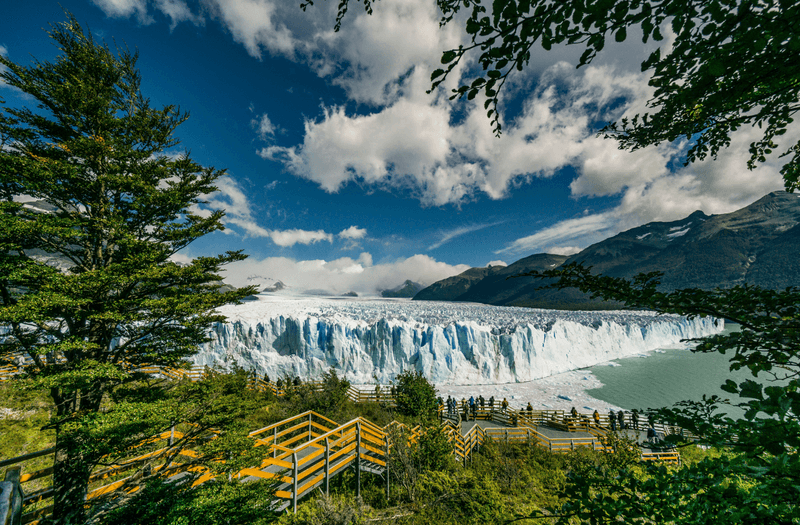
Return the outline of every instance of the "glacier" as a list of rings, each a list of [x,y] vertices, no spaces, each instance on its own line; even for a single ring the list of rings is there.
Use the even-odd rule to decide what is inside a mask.
[[[306,379],[316,378],[331,368],[354,383],[388,383],[398,374],[409,369],[419,371],[430,381],[438,385],[470,385],[524,382],[662,348],[682,345],[681,340],[706,336],[723,331],[724,321],[707,317],[692,319],[643,311],[574,312],[493,306],[480,304],[415,301],[400,299],[310,297],[261,294],[251,301],[219,308],[228,321],[215,324],[208,335],[210,339],[191,360],[193,364],[230,368],[235,365],[275,379],[288,374]]]

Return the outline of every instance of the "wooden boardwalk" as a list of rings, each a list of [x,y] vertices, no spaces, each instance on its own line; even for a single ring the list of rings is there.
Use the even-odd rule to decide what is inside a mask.
[[[395,421],[382,428],[363,418],[341,424],[314,412],[309,411],[250,432],[254,447],[268,447],[268,455],[261,463],[234,473],[234,477],[246,482],[261,479],[277,480],[276,509],[296,508],[298,500],[319,488],[327,494],[331,478],[349,469],[356,473],[356,491],[359,496],[361,472],[371,472],[384,478],[388,492],[390,475],[388,461],[392,435],[402,435],[411,443],[417,442],[420,427],[410,428]],[[453,455],[465,465],[480,446],[490,440],[527,444],[548,449],[554,453],[564,453],[583,447],[610,453],[615,452],[605,439],[610,431],[606,426],[595,424],[587,413],[572,418],[561,411],[527,411],[478,409],[473,420],[463,420],[463,415],[448,415],[441,407],[440,412],[442,427],[453,447]],[[137,490],[142,467],[147,464],[153,473],[170,478],[193,475],[193,487],[215,478],[194,448],[200,441],[187,441],[179,426],[143,441],[145,453],[99,470],[92,475],[87,498],[111,497],[121,491],[129,493]],[[11,467],[13,478],[18,473],[19,485],[23,490],[26,483],[52,477],[52,467],[30,472],[21,472],[28,460],[53,454],[53,448],[0,461],[0,467]],[[44,488],[24,495],[23,504],[28,508],[37,503],[37,510],[22,514],[22,524],[37,523],[52,511],[53,488]],[[364,393],[351,388],[347,395],[355,402],[377,401],[394,405],[393,394],[388,388]],[[663,452],[642,448],[642,461],[655,461],[680,464],[679,453],[671,451]],[[280,396],[284,392],[273,383],[254,380],[250,387],[270,390]],[[166,376],[194,378],[186,372],[155,371]],[[644,431],[620,431],[642,442]],[[675,432],[675,428],[661,425],[662,433]]]

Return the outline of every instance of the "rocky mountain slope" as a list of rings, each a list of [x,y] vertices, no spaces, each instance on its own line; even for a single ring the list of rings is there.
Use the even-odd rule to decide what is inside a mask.
[[[480,302],[488,304],[570,309],[583,308],[615,308],[620,305],[589,301],[587,296],[574,290],[540,290],[544,282],[537,279],[512,277],[534,269],[542,270],[570,262],[579,262],[592,267],[595,272],[617,277],[631,277],[641,272],[663,271],[661,288],[665,291],[693,287],[708,289],[745,283],[776,289],[800,285],[800,195],[780,191],[771,193],[746,207],[731,213],[710,216],[698,211],[679,221],[648,223],[595,244],[570,257],[542,254],[527,257],[504,268],[473,268],[457,276],[435,283],[417,294],[413,299]]]
[[[394,298],[413,298],[417,293],[423,289],[423,285],[419,283],[410,280],[406,280],[402,285],[393,289],[381,291],[381,297]]]

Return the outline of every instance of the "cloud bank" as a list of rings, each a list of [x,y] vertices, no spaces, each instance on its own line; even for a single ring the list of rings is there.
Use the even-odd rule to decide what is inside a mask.
[[[338,296],[353,290],[361,296],[376,296],[382,290],[395,288],[403,284],[407,279],[427,285],[439,280],[461,273],[470,267],[463,265],[450,265],[436,260],[426,255],[417,255],[392,261],[373,264],[372,256],[364,251],[357,259],[346,257],[328,261],[324,260],[299,260],[283,257],[272,257],[261,259],[250,258],[227,266],[223,276],[226,283],[239,287],[253,283],[262,288],[279,280],[290,287],[288,291],[298,293],[308,290],[323,290]]]

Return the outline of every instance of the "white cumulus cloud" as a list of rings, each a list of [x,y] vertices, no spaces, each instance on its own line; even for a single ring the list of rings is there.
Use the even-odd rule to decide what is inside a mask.
[[[322,230],[312,231],[297,229],[291,229],[289,230],[273,230],[268,232],[268,235],[275,244],[284,247],[289,247],[298,244],[313,244],[322,241],[332,242],[333,235]]]
[[[367,230],[356,226],[351,226],[343,230],[338,234],[339,237],[350,240],[355,240],[364,238],[367,234]]]
[[[339,294],[354,291],[363,296],[376,296],[382,290],[395,288],[410,280],[427,285],[439,280],[456,275],[468,269],[468,265],[452,265],[438,261],[426,255],[416,255],[406,258],[373,264],[372,257],[368,252],[364,252],[356,259],[345,257],[329,261],[323,260],[298,260],[282,257],[271,257],[262,259],[250,258],[227,266],[224,277],[225,281],[235,286],[243,286],[253,281],[253,276],[260,276],[263,280],[280,281],[288,285],[290,291],[299,292],[306,290],[325,290],[333,294]]]

